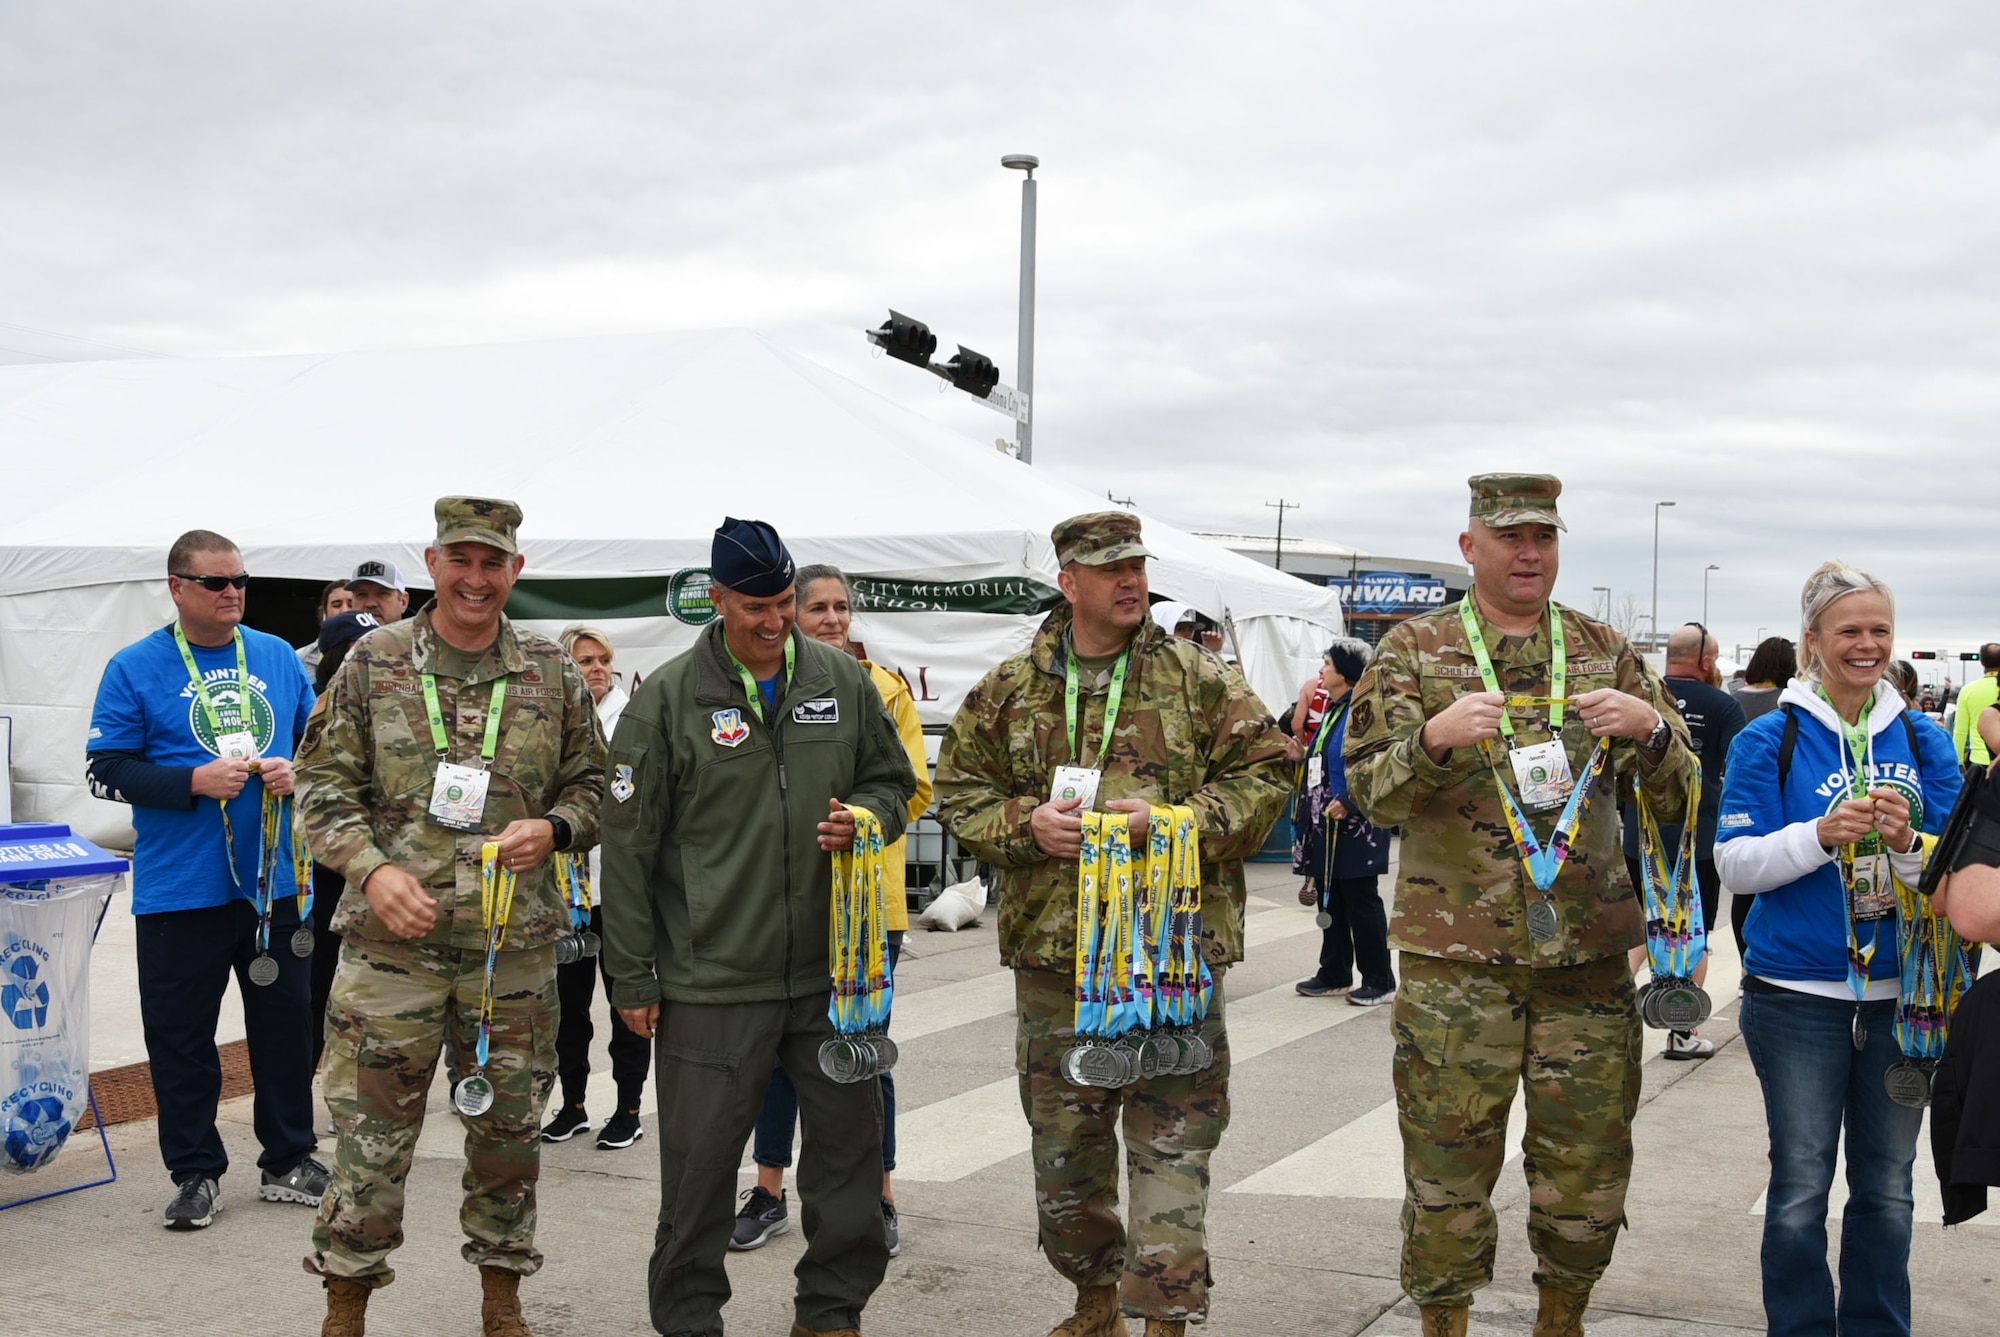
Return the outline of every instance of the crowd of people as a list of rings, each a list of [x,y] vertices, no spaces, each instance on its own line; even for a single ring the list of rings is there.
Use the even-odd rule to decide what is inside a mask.
[[[1806,580],[1798,644],[1772,637],[1724,691],[1714,636],[1692,623],[1668,637],[1663,675],[1610,626],[1552,601],[1564,527],[1552,476],[1475,476],[1461,550],[1474,579],[1463,603],[1398,624],[1376,646],[1338,637],[1281,724],[1215,649],[1154,623],[1140,521],[1120,510],[1071,517],[1052,531],[1063,601],[1030,642],[972,688],[940,742],[934,787],[939,817],[996,876],[1000,958],[1014,972],[1020,1097],[1029,1132],[1040,1249],[1076,1297],[1049,1337],[1178,1337],[1209,1314],[1208,1161],[1230,1123],[1227,977],[1244,952],[1245,861],[1291,803],[1295,864],[1323,934],[1318,968],[1297,994],[1389,1009],[1406,1185],[1401,1279],[1429,1337],[1466,1333],[1473,1294],[1492,1279],[1509,1106],[1524,1091],[1538,1337],[1575,1337],[1625,1221],[1643,1038],[1637,983],[1701,985],[1659,976],[1664,913],[1714,928],[1726,886],[1745,963],[1740,1026],[1763,1092],[1772,1169],[1762,1264],[1771,1333],[1907,1332],[1917,1110],[1894,1098],[1910,900],[1962,785],[2000,751],[2000,644],[1947,732],[1895,673],[1893,595],[1879,578],[1831,561]],[[525,517],[509,500],[442,497],[425,564],[435,597],[413,614],[399,567],[372,559],[322,592],[317,639],[298,651],[243,624],[249,573],[227,537],[194,529],[168,553],[174,622],[115,655],[98,690],[86,766],[95,793],[133,806],[140,995],[174,1230],[206,1227],[223,1205],[216,1026],[227,980],[239,983],[253,1074],[261,1198],[316,1208],[303,1263],[325,1286],[324,1335],[358,1337],[403,1237],[404,1186],[439,1063],[466,1131],[462,1255],[480,1271],[484,1333],[527,1335],[519,1282],[535,1273],[539,1147],[594,1131],[587,1100],[597,983],[604,982],[614,1103],[596,1145],[618,1151],[641,1139],[644,1084],[656,1083],[661,1199],[645,1286],[661,1334],[719,1334],[730,1289],[724,1258],[789,1230],[793,1130],[803,1120],[794,1337],[853,1337],[899,1243],[893,1065],[844,1081],[821,1058],[835,1037],[834,863],[880,853],[891,971],[907,928],[901,837],[934,796],[910,689],[852,638],[852,588],[836,567],[798,565],[772,525],[725,518],[711,544],[713,620],[690,647],[627,692],[606,630],[580,623],[553,640],[507,618]],[[1115,833],[1135,851],[1160,848],[1163,813],[1199,834],[1198,892],[1188,906],[1207,1002],[1166,1061],[1097,1086],[1079,1066],[1090,855]],[[1975,939],[2000,936],[2000,873],[1956,877],[1931,903]],[[1825,1211],[1843,1133],[1850,1188],[1835,1282]],[[1692,1015],[1669,1027],[1666,1057],[1699,1060],[1715,1052]],[[319,1157],[314,1074],[331,1119],[332,1153]],[[758,1177],[739,1194],[736,1167],[749,1144]],[[1379,885],[1401,838],[1391,909]]]

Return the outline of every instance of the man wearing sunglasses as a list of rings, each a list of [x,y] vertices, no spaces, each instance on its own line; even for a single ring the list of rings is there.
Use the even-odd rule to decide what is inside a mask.
[[[233,972],[242,998],[255,1097],[254,1128],[261,1147],[261,1199],[317,1206],[329,1174],[315,1159],[311,1101],[310,954],[294,950],[299,916],[286,797],[293,791],[292,751],[313,705],[312,685],[290,645],[242,625],[248,581],[240,551],[222,535],[197,529],[181,536],[168,552],[168,591],[178,614],[173,622],[114,655],[99,686],[87,748],[88,777],[96,797],[130,804],[136,836],[132,882],[141,1013],[158,1111],[160,1152],[177,1189],[164,1217],[169,1230],[205,1228],[223,1205],[218,1185],[229,1164],[215,1121],[223,1077],[215,1041],[223,993]],[[277,834],[273,850],[265,845],[267,795]]]

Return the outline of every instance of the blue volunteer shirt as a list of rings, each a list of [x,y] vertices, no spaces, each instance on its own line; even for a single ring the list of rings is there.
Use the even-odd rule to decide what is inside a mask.
[[[254,899],[261,843],[263,784],[253,775],[228,807],[240,887],[230,877],[220,803],[201,797],[191,810],[134,804],[131,812],[137,840],[133,861],[133,913],[144,914],[219,906],[234,898]],[[218,758],[214,735],[168,625],[114,655],[101,681],[93,711],[87,750],[131,752],[156,765],[194,768]],[[249,679],[249,721],[261,756],[290,759],[312,708],[315,694],[297,654],[281,639],[244,627],[242,631]],[[244,695],[238,683],[235,648],[190,646],[226,732],[240,729]],[[287,823],[282,832],[274,894],[284,898],[296,893],[291,857],[291,832]]]

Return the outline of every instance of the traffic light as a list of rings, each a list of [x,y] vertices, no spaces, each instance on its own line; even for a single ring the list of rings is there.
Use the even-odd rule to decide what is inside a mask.
[[[873,340],[892,357],[928,369],[930,358],[937,348],[937,338],[924,323],[890,309],[889,318],[873,335]]]
[[[1912,650],[1908,653],[1912,660],[1935,660],[1939,658],[1938,651]]]
[[[944,364],[952,384],[957,388],[982,399],[986,398],[997,384],[999,377],[998,369],[992,360],[959,344],[957,354]]]
[[[1980,652],[1974,651],[1972,652],[1960,652],[1958,657],[1962,661],[1978,661]]]

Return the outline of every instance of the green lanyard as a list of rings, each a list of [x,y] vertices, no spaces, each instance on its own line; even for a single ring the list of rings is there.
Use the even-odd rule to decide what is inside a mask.
[[[1840,723],[1854,768],[1850,782],[1850,798],[1866,797],[1871,781],[1869,761],[1871,749],[1869,724],[1873,701],[1872,696],[1862,704],[1856,723],[1849,725],[1842,719]],[[1834,708],[1837,720],[1840,713],[1822,687],[1818,693],[1829,706]]]
[[[1351,701],[1351,693],[1342,698],[1337,706],[1330,707],[1323,717],[1311,749],[1309,756],[1323,756],[1326,748],[1327,742]]]
[[[1548,607],[1552,659],[1550,721],[1550,732],[1559,737],[1562,731],[1567,675],[1566,645],[1560,611],[1552,602]],[[1486,691],[1502,692],[1469,594],[1459,604],[1461,619]],[[1509,711],[1503,708],[1499,726],[1501,734],[1512,744],[1514,730]]]
[[[224,733],[220,713],[203,680],[180,622],[175,620],[174,636],[188,673],[213,732],[219,740]],[[239,729],[252,728],[251,711],[247,707],[250,689],[244,641],[239,627],[232,632],[238,673]]]
[[[490,764],[496,757],[502,709],[509,675],[502,674],[493,683],[481,752],[481,759]],[[434,676],[426,672],[421,678],[430,727],[437,757],[444,758],[450,755],[450,740],[445,728]]]
[[[725,649],[739,673],[751,708],[761,723],[764,719],[762,692],[754,675],[729,649],[725,640]],[[796,650],[794,641],[788,636],[785,645],[785,679],[788,683],[795,674]]]
[[[1073,643],[1066,643],[1067,666],[1066,677],[1065,710],[1072,763],[1081,766],[1085,763],[1079,713],[1080,687],[1080,666],[1074,652]],[[1113,741],[1132,649],[1129,644],[1113,667],[1103,722],[1103,744],[1098,751],[1100,766]]]

